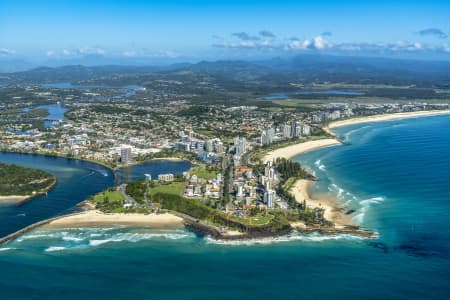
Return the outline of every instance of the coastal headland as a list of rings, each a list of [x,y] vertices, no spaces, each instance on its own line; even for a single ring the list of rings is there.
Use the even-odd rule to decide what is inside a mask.
[[[231,230],[225,231],[221,228],[210,226],[188,216],[174,212],[142,214],[138,213],[104,213],[92,208],[86,211],[56,218],[42,222],[36,226],[44,225],[54,228],[109,226],[114,225],[152,227],[170,227],[175,228],[184,226],[205,232],[218,239],[246,239],[264,236],[272,236],[285,234],[294,229],[304,233],[318,232],[330,235],[344,233],[364,237],[376,237],[377,234],[360,228],[352,222],[351,216],[337,199],[323,197],[319,198],[312,198],[308,190],[315,181],[304,179],[299,179],[290,187],[290,191],[295,197],[296,201],[311,207],[318,207],[323,209],[325,218],[333,223],[332,227],[308,226],[301,222],[290,222],[291,228],[287,231],[266,234],[262,232],[246,233]],[[336,137],[318,140],[308,141],[270,151],[265,154],[262,161],[271,161],[277,158],[283,158],[290,159],[300,154],[326,147],[338,146],[342,144]],[[414,112],[390,114],[357,118],[333,122],[328,125],[328,129],[370,122],[378,122],[418,117],[425,117],[439,115],[450,114],[450,110],[440,111]],[[22,234],[37,227],[33,226],[27,230],[22,230],[16,234]]]

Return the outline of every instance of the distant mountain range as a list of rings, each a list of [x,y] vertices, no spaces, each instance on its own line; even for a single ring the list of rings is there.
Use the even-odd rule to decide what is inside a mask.
[[[228,80],[258,84],[264,82],[269,84],[288,85],[292,82],[308,84],[315,83],[327,83],[382,84],[449,87],[450,78],[450,62],[423,61],[364,57],[348,57],[324,55],[301,55],[290,58],[275,58],[267,60],[251,61],[232,61],[228,60],[216,61],[203,61],[196,63],[181,63],[164,66],[127,66],[115,65],[93,66],[73,65],[53,68],[49,67],[40,67],[24,71],[0,74],[0,81],[12,83],[70,82],[74,83],[89,80],[100,80],[114,76],[129,77],[142,77],[145,81],[149,77],[162,76],[167,80],[189,71],[192,74],[213,76],[218,80]],[[17,61],[16,64],[26,67],[26,62]],[[139,79],[134,81],[139,84]]]

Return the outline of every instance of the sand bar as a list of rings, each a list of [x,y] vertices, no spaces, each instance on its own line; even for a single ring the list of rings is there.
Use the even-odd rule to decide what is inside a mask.
[[[80,227],[87,227],[104,226],[119,225],[134,226],[167,228],[168,227],[172,228],[183,227],[184,225],[183,219],[177,216],[168,213],[158,214],[140,214],[134,213],[126,214],[122,213],[106,214],[96,210],[89,210],[81,213],[57,219],[45,225],[47,227],[57,228]]]

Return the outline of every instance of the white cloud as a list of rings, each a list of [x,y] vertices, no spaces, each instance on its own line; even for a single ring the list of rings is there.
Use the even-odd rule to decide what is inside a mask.
[[[331,43],[326,40],[323,36],[316,36],[313,40],[313,44],[314,48],[320,50],[324,49],[329,48],[331,47]]]
[[[75,58],[84,56],[89,55],[104,55],[107,53],[106,52],[103,48],[99,47],[81,47],[79,48],[74,48],[68,49],[68,48],[60,50],[49,50],[45,53],[48,57],[59,58]]]
[[[313,40],[306,39],[302,41],[303,40],[294,39],[296,40],[291,40],[285,48],[289,49],[298,50],[304,50],[308,49],[313,50],[322,50],[327,49],[332,47],[332,44],[322,36],[317,36],[312,39]]]
[[[300,39],[295,37],[287,39],[280,39],[280,38],[265,40],[252,40],[230,41],[223,40],[214,44],[214,47],[234,49],[276,50],[293,52],[296,51],[323,51],[335,53],[356,52],[371,54],[408,52],[427,53],[450,53],[450,47],[447,43],[443,44],[426,44],[416,41],[399,41],[391,43],[377,42],[333,43],[326,38],[332,34],[322,34],[313,38]]]
[[[92,54],[103,55],[106,53],[104,49],[99,47],[84,47],[77,49],[77,51],[79,54],[90,55]]]
[[[261,41],[248,41],[228,42],[224,41],[224,42],[213,44],[214,47],[223,48],[240,49],[238,48],[247,49],[273,49],[278,48],[281,46],[276,44],[275,44],[268,40],[263,40]]]
[[[126,50],[120,53],[120,55],[128,57],[143,57],[162,58],[176,58],[181,56],[181,54],[175,51],[171,50],[161,51],[155,52],[145,48],[141,48],[143,49],[135,50]]]

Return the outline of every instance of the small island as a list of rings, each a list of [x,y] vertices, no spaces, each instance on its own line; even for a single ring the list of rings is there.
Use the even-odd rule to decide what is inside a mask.
[[[49,173],[42,170],[19,166],[12,164],[8,164],[0,163],[0,200],[8,201],[12,201],[18,204],[22,203],[35,197],[47,193],[56,183],[56,177]]]

